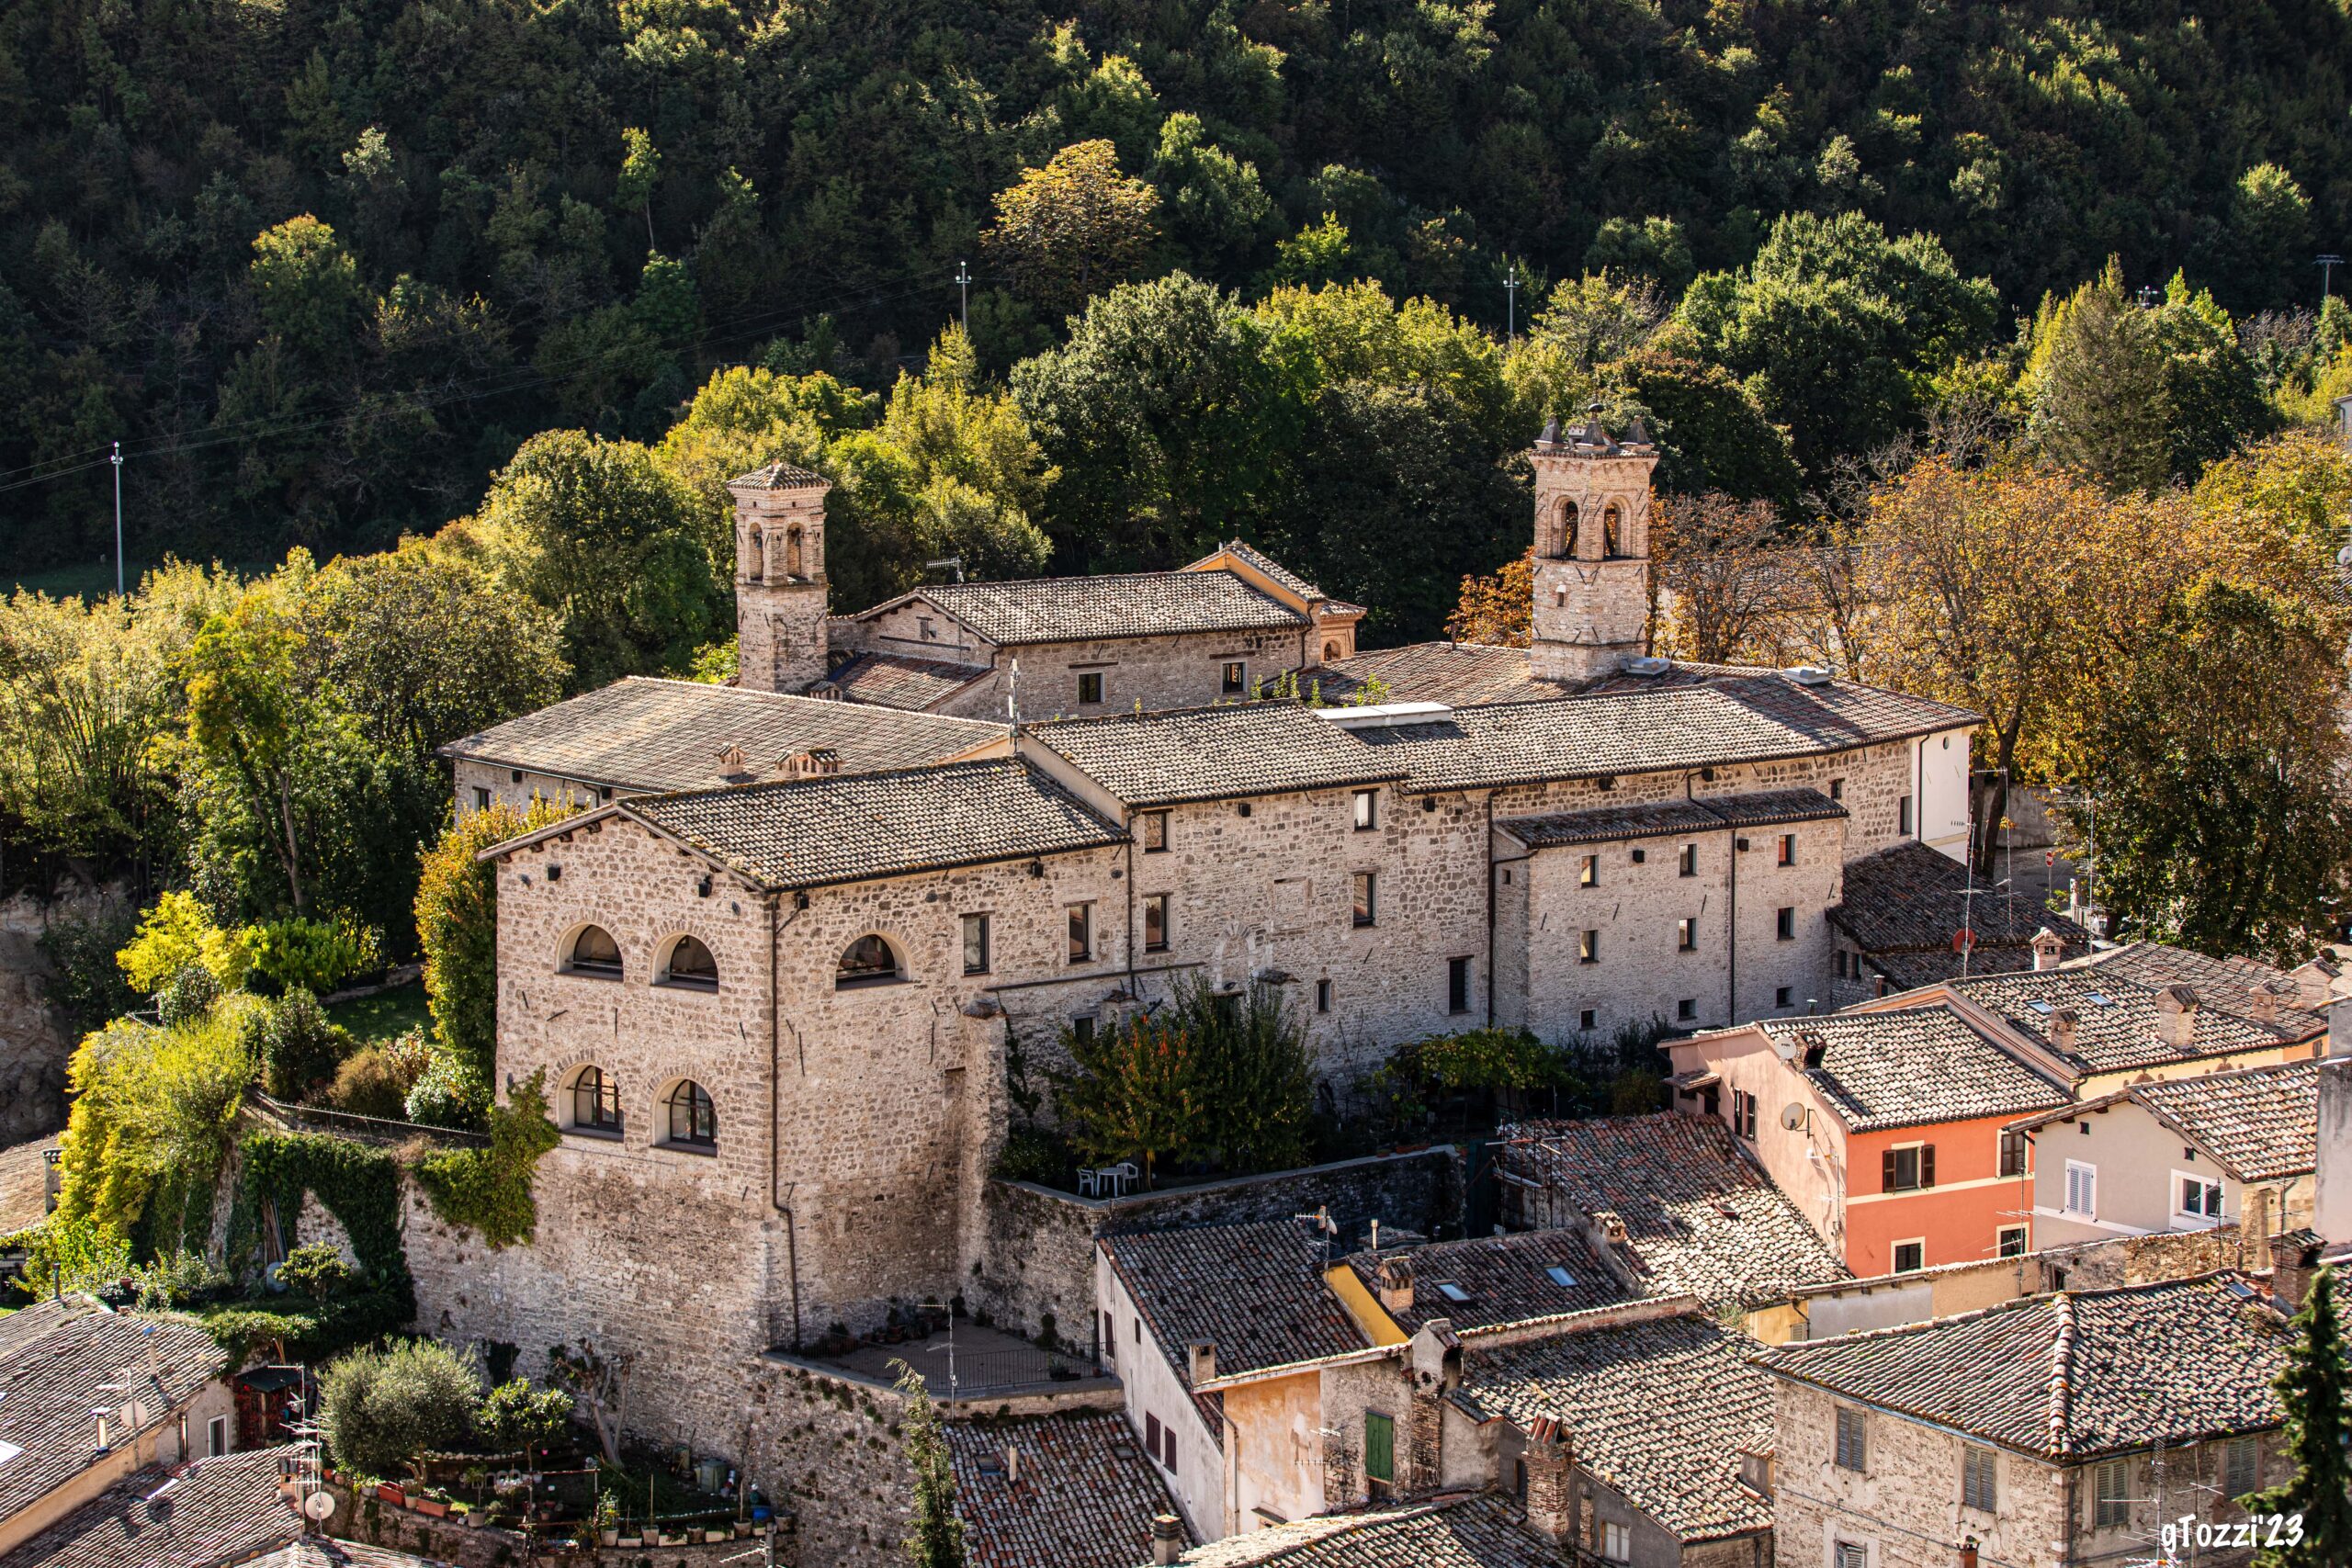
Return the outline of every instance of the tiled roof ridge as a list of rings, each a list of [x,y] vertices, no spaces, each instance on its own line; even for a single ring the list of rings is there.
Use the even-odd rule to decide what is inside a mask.
[[[1360,1509],[1317,1516],[1293,1522],[1294,1528],[1302,1526],[1300,1540],[1286,1544],[1269,1555],[1252,1560],[1253,1568],[1285,1562],[1339,1538],[1377,1527],[1422,1517],[1457,1506],[1482,1494],[1475,1489],[1442,1492],[1400,1505],[1394,1503],[1367,1505]]]
[[[745,797],[756,793],[837,787],[915,776],[928,777],[988,769],[1014,768],[1027,771],[1057,792],[1076,800],[1061,784],[1021,757],[967,758],[957,761],[918,763],[868,773],[828,774],[795,779],[764,779],[743,784],[723,784],[637,795],[611,803],[611,807],[636,818],[637,807],[717,796]]]
[[[2072,1296],[2063,1290],[2051,1298],[2057,1325],[2052,1343],[2048,1413],[2048,1452],[2062,1456],[2072,1450],[2071,1415],[2076,1326]]]
[[[1017,728],[1023,733],[1048,729],[1153,721],[1216,714],[1247,714],[1286,707],[1314,713],[1300,697],[1271,695],[1241,701],[1218,701],[1179,707],[1128,709],[1092,715],[1065,716],[1022,722]]]
[[[836,705],[831,699],[808,696],[804,694],[771,691],[761,688],[699,681],[686,677],[627,673],[618,680],[623,683],[699,689],[740,694],[758,699],[775,698],[797,704],[823,704]],[[927,713],[924,716],[936,722],[1002,731],[1006,727],[1002,721],[976,718],[966,716]],[[957,666],[981,672],[993,672],[990,666]],[[956,665],[955,660],[925,660],[929,662]]]

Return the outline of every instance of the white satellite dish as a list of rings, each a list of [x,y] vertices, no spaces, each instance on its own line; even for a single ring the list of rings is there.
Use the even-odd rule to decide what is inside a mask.
[[[1785,1106],[1780,1117],[1781,1123],[1785,1130],[1794,1131],[1805,1124],[1809,1114],[1805,1107],[1796,1102],[1792,1102]]]
[[[330,1493],[322,1490],[313,1493],[303,1501],[301,1510],[305,1517],[315,1522],[322,1523],[329,1519],[335,1510],[335,1499]]]

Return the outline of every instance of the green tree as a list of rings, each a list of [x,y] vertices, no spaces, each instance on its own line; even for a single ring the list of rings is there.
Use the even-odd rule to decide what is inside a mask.
[[[1213,141],[1199,117],[1182,111],[1168,117],[1159,128],[1157,152],[1150,168],[1170,238],[1199,269],[1213,275],[1242,267],[1266,240],[1274,205],[1261,186],[1256,164],[1236,157]]]
[[[660,154],[650,133],[639,128],[630,127],[622,129],[623,158],[615,184],[615,203],[621,209],[640,214],[646,228],[646,243],[649,250],[658,249],[651,212],[651,196],[660,173]]]
[[[1103,288],[1130,278],[1139,269],[1158,232],[1153,221],[1158,197],[1148,184],[1121,175],[1113,142],[1097,139],[1065,146],[1043,167],[1025,170],[1017,184],[995,195],[995,221],[981,236],[982,252],[1012,273],[1018,291],[1048,310],[1074,311]]]
[[[2324,1266],[2315,1275],[2292,1323],[2297,1340],[2275,1385],[2284,1411],[2283,1446],[2297,1466],[2295,1474],[2280,1485],[2235,1500],[2251,1514],[2301,1516],[2302,1539],[2291,1547],[2266,1550],[2256,1559],[2261,1568],[2326,1568],[2352,1560],[2352,1464],[2347,1463],[2347,1412],[2352,1410],[2352,1375],[2347,1375],[2335,1269]]]
[[[476,1367],[436,1340],[420,1338],[353,1352],[329,1363],[320,1378],[320,1425],[327,1447],[338,1465],[362,1475],[391,1476],[414,1467],[424,1453],[455,1447],[471,1433],[481,1395]]]
[[[111,598],[86,603],[19,592],[0,604],[0,816],[30,843],[51,852],[107,861],[147,841],[149,817],[168,807],[168,782],[159,766],[154,743],[175,725],[179,691],[170,668],[175,650],[160,626],[141,617],[131,604]]]
[[[302,1100],[315,1085],[334,1078],[343,1061],[352,1053],[356,1043],[350,1032],[331,1021],[310,990],[295,988],[279,998],[260,1002],[253,1009],[247,1027],[249,1046],[259,1062],[264,1087],[271,1097],[287,1103]]]
[[[126,1237],[96,1220],[56,1213],[9,1238],[27,1251],[19,1282],[37,1297],[50,1297],[66,1292],[89,1291],[126,1279],[133,1273],[131,1245]]]
[[[901,1450],[914,1476],[910,1532],[904,1544],[910,1568],[963,1568],[967,1562],[963,1523],[956,1512],[956,1483],[944,1432],[922,1376],[909,1363],[898,1359],[895,1384],[905,1404],[900,1427]]]
[[[2332,632],[2307,608],[2263,590],[2208,579],[2185,591],[2168,606],[2114,701],[2094,716],[2079,776],[2097,802],[2099,863],[2105,899],[2138,931],[2217,955],[2257,953],[2297,963],[2332,937],[2335,897],[2352,863],[2352,814],[2337,786],[2346,748],[2336,714],[2344,688],[2341,631]]]
[[[425,854],[415,899],[415,926],[424,962],[424,980],[437,1046],[465,1079],[482,1086],[492,1084],[496,1043],[496,866],[477,862],[480,851],[561,819],[571,809],[537,798],[526,812],[499,800],[457,819]]]
[[[1939,240],[1921,232],[1893,239],[1878,224],[1857,211],[1825,219],[1795,212],[1778,219],[1751,264],[1734,272],[1711,273],[1695,280],[1676,311],[1702,355],[1744,378],[1769,417],[1789,428],[1797,456],[1809,472],[1819,472],[1837,455],[1868,453],[1911,427],[1919,411],[1926,377],[1984,343],[1993,324],[1996,295],[1989,280],[1963,278]]]
[[[1653,481],[1658,490],[1690,495],[1720,493],[1743,501],[1769,501],[1786,519],[1795,516],[1803,478],[1788,432],[1770,419],[1746,389],[1721,367],[1678,356],[1661,346],[1640,351],[1610,367],[1604,379],[1616,383],[1612,394],[1605,399],[1604,423],[1622,430],[1638,414],[1661,450]]]
[[[293,1247],[278,1266],[278,1279],[289,1288],[311,1297],[314,1303],[323,1304],[328,1297],[349,1286],[357,1276],[333,1244],[313,1243]]]
[[[332,228],[306,212],[263,231],[254,240],[250,277],[265,323],[299,349],[321,357],[338,357],[351,346],[348,340],[366,298],[356,260],[344,249]]]
[[[482,1436],[496,1450],[508,1453],[531,1450],[553,1443],[567,1428],[574,1408],[571,1395],[560,1388],[540,1388],[519,1377],[492,1388],[483,1399],[478,1417]]]

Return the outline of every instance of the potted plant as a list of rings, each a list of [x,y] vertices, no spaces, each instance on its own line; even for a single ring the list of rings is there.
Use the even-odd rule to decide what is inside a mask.
[[[415,1512],[429,1517],[446,1517],[449,1511],[449,1505],[446,1500],[421,1492],[411,1501],[410,1506]]]
[[[484,1521],[484,1514],[481,1508],[461,1504],[453,1505],[453,1510],[463,1528],[479,1529]]]
[[[729,1540],[729,1532],[723,1528],[713,1526],[704,1529],[702,1533],[706,1543],[716,1543]]]
[[[608,1493],[599,1497],[596,1506],[594,1520],[598,1539],[603,1545],[611,1546],[617,1544],[618,1538],[619,1510],[616,1499]]]
[[[404,1487],[397,1482],[379,1482],[375,1489],[377,1497],[396,1506],[405,1506],[406,1495]]]

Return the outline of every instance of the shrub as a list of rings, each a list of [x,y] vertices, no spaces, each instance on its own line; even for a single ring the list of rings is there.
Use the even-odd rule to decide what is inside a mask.
[[[128,909],[108,909],[86,918],[68,916],[51,920],[39,943],[51,967],[42,985],[50,1001],[66,1013],[76,1032],[85,1032],[136,1007],[139,994],[128,981],[116,954],[131,941],[137,928],[136,913]]]
[[[351,976],[379,969],[382,964],[380,934],[345,912],[337,912],[331,921],[292,918],[246,928],[243,934],[252,953],[254,970],[289,991],[298,988],[313,993],[326,992]]]
[[[201,902],[191,893],[169,890],[141,917],[132,941],[118,953],[118,964],[132,987],[141,994],[153,995],[180,972],[193,965],[207,969],[223,991],[239,989],[252,965],[252,954],[243,934],[221,931]]]
[[[992,1168],[992,1174],[1001,1179],[1028,1181],[1047,1185],[1058,1185],[1066,1180],[1072,1162],[1069,1146],[1061,1137],[1042,1129],[1025,1127],[1011,1130]]]
[[[283,1102],[299,1100],[319,1082],[336,1077],[337,1070],[354,1048],[351,1033],[332,1022],[309,989],[297,987],[254,1008],[250,1043],[260,1063],[266,1090]]]
[[[186,1191],[216,1180],[254,1069],[243,1016],[253,998],[232,998],[199,1016],[158,1028],[122,1019],[85,1038],[68,1065],[69,1086],[74,1098],[65,1135],[60,1213],[75,1219],[94,1219],[114,1233],[128,1234],[157,1191]]]
[[[137,1288],[136,1306],[142,1312],[179,1308],[227,1288],[230,1277],[198,1250],[182,1247],[130,1270]]]
[[[322,1243],[311,1243],[293,1248],[278,1267],[278,1278],[288,1287],[320,1303],[353,1283],[356,1273],[334,1247]]]
[[[415,1176],[436,1214],[446,1221],[476,1230],[493,1249],[531,1238],[537,1214],[531,1187],[537,1161],[560,1141],[560,1134],[547,1115],[543,1070],[514,1086],[505,1105],[492,1105],[489,1111],[490,1147],[437,1151],[424,1157],[415,1166]]]
[[[219,981],[208,968],[191,964],[167,979],[154,996],[158,1019],[165,1027],[175,1027],[194,1021],[210,1011],[223,995]]]
[[[132,1275],[130,1246],[123,1235],[89,1219],[52,1214],[40,1223],[6,1238],[6,1246],[23,1247],[27,1254],[20,1282],[24,1289],[37,1296],[46,1297],[63,1291],[88,1291]]]
[[[500,801],[454,822],[424,857],[414,908],[427,996],[439,1046],[454,1059],[458,1074],[447,1083],[493,1081],[496,1010],[496,867],[475,861],[479,851],[564,818],[571,809],[536,799],[526,813]]]
[[[348,1114],[389,1121],[401,1121],[407,1116],[407,1097],[412,1086],[404,1080],[402,1064],[390,1049],[379,1045],[360,1049],[343,1063],[326,1097],[333,1109]]]
[[[465,1130],[481,1130],[485,1125],[492,1098],[486,1083],[469,1075],[448,1053],[435,1049],[423,1073],[406,1092],[405,1102],[407,1120],[423,1124]]]
[[[361,1474],[393,1475],[424,1452],[451,1448],[470,1435],[481,1393],[472,1364],[435,1340],[421,1339],[354,1353],[330,1364],[321,1377],[321,1424],[326,1443],[339,1464]]]
[[[558,1388],[539,1388],[521,1378],[494,1386],[481,1403],[478,1422],[483,1438],[492,1449],[503,1452],[532,1450],[554,1442],[566,1429],[574,1408],[571,1394]]]

